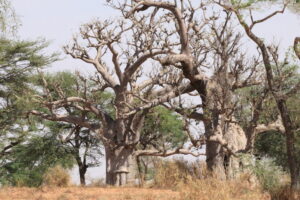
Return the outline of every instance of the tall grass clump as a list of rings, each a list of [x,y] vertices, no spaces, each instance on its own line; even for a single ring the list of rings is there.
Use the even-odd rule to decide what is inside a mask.
[[[158,160],[154,165],[155,172],[154,179],[154,187],[173,189],[177,188],[177,186],[184,184],[188,182],[193,179],[200,178],[202,178],[206,172],[206,168],[204,163],[202,162],[198,162],[190,163],[186,161],[182,160],[166,161]]]
[[[65,187],[70,185],[70,176],[67,170],[65,170],[62,166],[58,165],[48,169],[46,173],[44,174],[43,179],[43,185],[48,186],[61,187]]]
[[[159,188],[172,189],[178,191],[180,200],[210,200],[214,199],[219,200],[270,200],[270,196],[267,192],[263,192],[259,187],[252,187],[249,183],[248,179],[224,180],[220,180],[213,178],[206,168],[206,164],[204,161],[198,162],[189,162],[181,160],[171,161],[161,161],[161,160],[155,164],[154,186]]]
[[[204,179],[199,179],[188,182],[180,187],[178,188],[180,196],[180,200],[270,200],[270,196],[268,193],[264,193],[258,188],[251,188],[247,181],[235,180],[229,180],[225,181],[223,180],[219,180],[215,178],[208,178]]]

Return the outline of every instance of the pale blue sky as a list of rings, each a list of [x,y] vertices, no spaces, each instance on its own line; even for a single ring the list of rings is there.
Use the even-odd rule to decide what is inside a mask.
[[[11,0],[22,23],[22,25],[19,30],[19,37],[22,39],[29,39],[34,40],[39,37],[52,41],[48,51],[61,51],[61,47],[66,44],[71,40],[73,34],[77,32],[80,24],[88,22],[96,18],[103,19],[107,19],[116,16],[116,12],[104,5],[105,0],[23,0]],[[285,49],[293,44],[293,40],[295,36],[300,36],[300,17],[287,10],[283,15],[279,15],[262,25],[257,26],[255,30],[269,41],[273,41],[279,42]],[[92,66],[89,66],[81,62],[65,56],[62,54],[65,59],[56,63],[48,70],[52,71],[63,70],[79,70],[83,72],[89,71],[93,71]],[[102,167],[89,170],[87,177],[89,179],[104,176],[104,162]],[[78,178],[74,176],[76,181],[78,183]],[[268,9],[264,10],[268,13],[269,7]],[[73,174],[78,173],[75,170]]]
[[[39,37],[47,40],[51,42],[49,49],[49,51],[61,51],[61,47],[66,44],[71,40],[73,34],[78,32],[78,29],[81,24],[85,23],[97,18],[102,19],[110,18],[116,15],[116,12],[112,9],[104,5],[105,1],[103,0],[26,0],[11,0],[16,12],[20,19],[22,25],[19,30],[19,35],[21,39],[29,39],[34,40]],[[92,67],[84,65],[82,62],[76,61],[67,56],[67,59],[53,64],[52,70],[74,70],[85,69],[82,71],[92,71]],[[62,57],[66,57],[63,53]]]
[[[104,5],[106,1],[102,0],[23,0],[11,0],[21,21],[22,25],[19,30],[19,34],[22,39],[36,39],[37,37],[41,37],[51,41],[49,51],[61,51],[61,47],[66,44],[71,40],[73,34],[77,32],[80,25],[96,18],[103,19],[111,18],[116,16],[116,11]],[[280,42],[280,44],[286,48],[292,45],[294,37],[300,35],[300,17],[287,10],[283,15],[278,15],[267,22],[257,26],[255,30],[270,41]],[[84,63],[68,58],[64,60],[53,64],[52,70],[63,70],[67,69],[71,70],[94,71],[90,66],[86,66]],[[264,10],[267,12],[272,9],[270,6],[266,5]],[[263,11],[261,15],[265,15]],[[66,56],[62,54],[65,59]]]

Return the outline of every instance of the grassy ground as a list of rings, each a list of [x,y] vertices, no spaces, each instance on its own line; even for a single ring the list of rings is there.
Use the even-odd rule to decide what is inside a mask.
[[[60,188],[56,187],[38,188],[29,188],[15,187],[9,188],[9,187],[0,189],[0,200],[211,200],[270,200],[269,194],[264,194],[256,190],[249,190],[243,187],[238,187],[234,189],[232,185],[228,185],[224,184],[224,186],[216,185],[209,183],[209,186],[201,185],[203,187],[189,186],[183,186],[175,190],[166,190],[142,188],[110,188],[88,187],[85,188],[81,187],[64,187]]]
[[[4,188],[0,189],[0,200],[179,200],[179,192],[168,190],[149,189],[135,188],[108,188],[86,187],[87,188],[79,187],[51,188],[18,188]]]

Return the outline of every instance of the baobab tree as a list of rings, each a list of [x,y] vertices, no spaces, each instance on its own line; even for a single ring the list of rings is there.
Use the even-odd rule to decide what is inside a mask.
[[[252,147],[254,135],[272,129],[277,128],[280,123],[258,124],[259,116],[259,110],[257,110],[257,115],[254,116],[245,131],[242,128],[234,118],[237,102],[236,90],[263,83],[261,77],[258,73],[258,68],[260,61],[259,57],[250,59],[242,52],[240,42],[241,35],[237,32],[235,34],[231,25],[231,12],[220,10],[220,14],[210,13],[206,12],[207,7],[213,6],[211,3],[186,1],[174,1],[132,0],[130,4],[126,1],[119,1],[115,2],[109,1],[112,6],[121,12],[123,16],[131,20],[138,16],[148,18],[148,22],[150,26],[156,26],[160,25],[161,29],[156,29],[157,34],[163,35],[166,39],[162,40],[164,43],[162,49],[167,46],[171,46],[173,51],[158,55],[157,59],[162,66],[168,66],[181,70],[185,78],[189,80],[192,86],[198,93],[202,100],[198,104],[202,109],[201,111],[185,112],[181,108],[168,107],[188,117],[202,122],[205,128],[206,144],[206,153],[208,169],[212,171],[221,178],[225,178],[224,158],[229,155],[237,156],[237,152],[245,152]],[[263,97],[258,104],[255,106],[260,106],[264,99]],[[235,165],[239,162],[234,161]]]
[[[106,163],[106,183],[112,185],[121,185],[134,183],[137,169],[135,160],[136,156],[166,156],[176,154],[187,154],[198,155],[181,146],[167,150],[163,148],[157,149],[137,149],[142,139],[141,134],[145,117],[149,110],[182,94],[188,93],[194,90],[189,82],[185,81],[181,72],[165,67],[159,67],[149,74],[150,78],[144,75],[146,67],[157,64],[156,56],[172,52],[172,46],[162,47],[165,35],[155,33],[159,27],[147,25],[144,17],[128,20],[119,19],[113,22],[107,21],[102,22],[97,21],[83,25],[80,30],[80,37],[74,38],[72,44],[65,47],[65,52],[69,55],[93,66],[96,70],[96,75],[88,79],[79,75],[81,82],[72,86],[77,91],[72,93],[62,89],[59,83],[48,82],[43,79],[43,92],[36,96],[41,109],[33,110],[29,113],[47,120],[58,121],[75,125],[97,133],[105,149]],[[112,109],[108,110],[104,107],[101,96],[106,93],[111,93],[113,97],[111,101]]]
[[[283,131],[286,137],[286,142],[287,154],[291,179],[291,189],[299,189],[300,185],[300,170],[298,157],[296,153],[295,144],[295,137],[297,126],[292,119],[287,105],[287,101],[290,96],[298,92],[300,84],[300,81],[293,86],[285,87],[286,74],[284,74],[282,69],[288,64],[287,60],[280,61],[278,54],[278,47],[272,44],[269,44],[257,35],[253,30],[256,25],[264,22],[276,15],[284,12],[289,2],[283,4],[281,10],[277,10],[266,16],[260,19],[254,19],[251,8],[249,8],[250,16],[250,23],[245,21],[244,15],[242,11],[245,6],[239,3],[227,4],[226,5],[222,2],[216,2],[221,6],[228,11],[234,13],[249,39],[256,45],[262,55],[264,68],[265,68],[268,87],[276,103],[282,122],[284,129]],[[295,38],[294,43],[294,51],[299,59],[299,50],[298,48],[299,38]]]

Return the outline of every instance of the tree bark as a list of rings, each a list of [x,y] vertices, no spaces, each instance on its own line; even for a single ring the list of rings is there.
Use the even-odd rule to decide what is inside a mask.
[[[79,168],[80,182],[81,186],[85,186],[86,184],[85,176],[87,169],[87,167],[85,166],[80,166]]]
[[[299,171],[300,167],[297,164],[297,159],[298,157],[296,153],[295,146],[295,137],[292,123],[287,109],[286,102],[285,100],[277,100],[277,105],[279,110],[281,114],[282,120],[285,128],[286,142],[287,151],[287,155],[291,177],[291,189],[296,190],[300,189],[300,176]]]
[[[79,155],[79,149],[77,149],[76,160],[78,167],[80,179],[80,182],[81,186],[85,186],[86,185],[85,176],[88,166],[87,167],[86,163],[82,162],[82,161]]]
[[[226,178],[225,170],[224,165],[224,156],[222,152],[222,146],[216,142],[207,141],[206,146],[206,161],[208,170],[212,173],[213,177],[215,177],[222,180],[225,180]]]
[[[214,123],[217,127],[218,121],[216,118],[218,118],[215,114],[213,117],[212,124],[211,122],[205,123],[205,132],[206,136],[208,139],[206,143],[206,161],[208,170],[211,172],[213,177],[223,180],[227,178],[226,177],[224,165],[224,158],[222,146],[221,144],[215,141],[210,141],[209,138],[215,134],[216,134],[214,130],[213,125]]]
[[[117,149],[113,149],[107,146],[105,146],[106,166],[106,184],[111,185],[117,186],[130,185],[135,185],[135,178],[137,174],[137,169],[136,162],[133,149],[128,147],[120,147]]]

